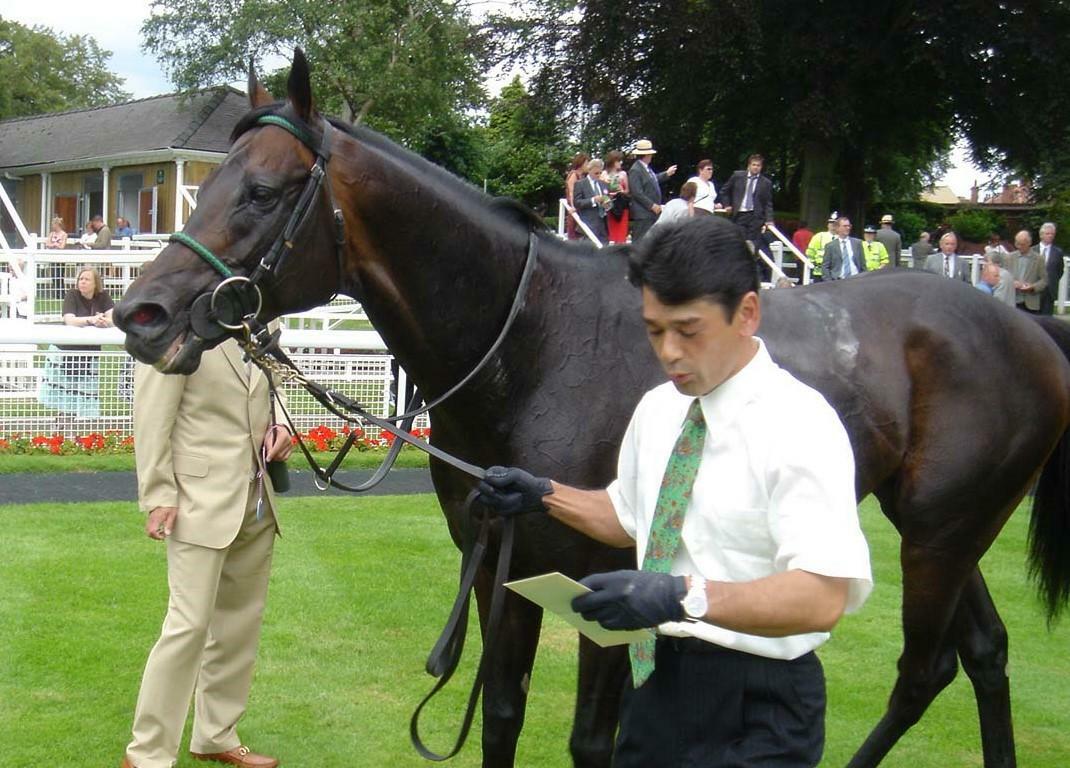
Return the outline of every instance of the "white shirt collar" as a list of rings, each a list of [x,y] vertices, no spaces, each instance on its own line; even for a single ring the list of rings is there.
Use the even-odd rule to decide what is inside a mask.
[[[707,424],[725,423],[733,418],[745,404],[751,401],[760,389],[762,383],[777,366],[772,360],[763,341],[757,337],[753,337],[758,344],[758,349],[753,357],[742,369],[708,393],[700,398],[703,414]]]

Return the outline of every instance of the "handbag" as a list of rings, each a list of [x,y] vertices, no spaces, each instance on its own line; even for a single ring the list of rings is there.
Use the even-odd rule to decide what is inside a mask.
[[[611,207],[609,213],[615,218],[620,220],[629,207],[630,197],[621,191],[613,198]]]

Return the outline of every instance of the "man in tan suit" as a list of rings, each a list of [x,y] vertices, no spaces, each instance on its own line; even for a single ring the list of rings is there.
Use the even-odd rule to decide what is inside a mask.
[[[236,341],[229,340],[203,355],[199,369],[189,376],[164,375],[140,363],[135,371],[134,430],[140,508],[149,514],[145,529],[150,538],[166,541],[170,598],[161,634],[148,658],[122,768],[171,768],[175,763],[191,697],[196,696],[190,750],[195,758],[258,768],[273,768],[279,761],[252,752],[240,742],[235,728],[245,709],[251,684],[276,530],[274,493],[264,462],[288,457],[292,445],[287,428],[273,426],[268,383],[261,370],[244,362]]]

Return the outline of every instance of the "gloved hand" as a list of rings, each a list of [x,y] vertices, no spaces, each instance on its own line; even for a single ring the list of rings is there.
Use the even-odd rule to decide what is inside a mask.
[[[536,477],[521,469],[513,467],[492,466],[486,470],[485,478],[479,483],[477,500],[497,514],[503,516],[512,516],[534,511],[546,511],[541,497],[552,493],[552,487],[549,479]]]
[[[597,621],[602,627],[612,630],[628,630],[654,627],[668,621],[678,621],[684,618],[685,613],[681,602],[687,592],[686,577],[646,571],[621,570],[588,576],[579,582],[594,591],[572,599],[572,608],[588,620]]]

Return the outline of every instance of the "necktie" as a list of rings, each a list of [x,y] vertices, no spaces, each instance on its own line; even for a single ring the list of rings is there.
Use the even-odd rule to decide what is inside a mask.
[[[741,206],[742,210],[753,210],[753,193],[757,176],[750,175],[748,179],[746,190],[743,202]]]
[[[845,239],[841,239],[841,253],[843,261],[842,270],[841,274],[842,278],[847,278],[853,275],[853,266],[851,253],[849,243],[849,241]]]
[[[679,546],[681,530],[685,514],[690,502],[693,485],[701,460],[706,428],[699,400],[695,398],[690,407],[678,438],[667,463],[653,517],[642,566],[643,570],[664,573],[669,572]],[[638,688],[647,680],[654,669],[655,641],[653,636],[643,641],[631,644],[629,648],[634,687]]]

